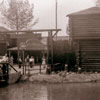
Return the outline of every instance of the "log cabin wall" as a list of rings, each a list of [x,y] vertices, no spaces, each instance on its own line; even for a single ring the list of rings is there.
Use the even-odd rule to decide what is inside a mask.
[[[72,29],[73,33],[72,33],[74,38],[81,39],[79,38],[92,37],[90,38],[100,36],[100,13],[99,15],[97,14],[95,15],[79,15],[72,17]]]
[[[78,14],[80,13],[73,15],[74,14],[70,15],[69,16],[69,22],[70,32],[69,32],[71,43],[74,48],[76,56],[76,63],[78,67],[81,67],[82,71],[95,71],[93,72],[97,71],[100,72],[100,12],[98,13],[94,13],[94,11],[92,15],[92,13],[90,14],[85,13],[83,14]],[[88,10],[89,12],[89,9]]]
[[[84,40],[86,41],[81,40],[80,43],[80,53],[79,51],[80,55],[80,60],[81,58],[80,63],[80,67],[81,67],[83,71],[99,71],[100,73],[100,40],[98,39],[96,40]]]

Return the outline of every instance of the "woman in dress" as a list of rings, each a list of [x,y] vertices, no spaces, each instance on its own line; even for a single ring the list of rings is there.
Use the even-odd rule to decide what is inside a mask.
[[[46,59],[44,55],[42,58],[42,65],[44,69],[46,66]]]

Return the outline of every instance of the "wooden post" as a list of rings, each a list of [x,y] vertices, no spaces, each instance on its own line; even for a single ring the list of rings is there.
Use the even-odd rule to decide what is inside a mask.
[[[11,55],[10,51],[9,50],[9,59]]]
[[[52,30],[50,33],[50,39],[51,51],[51,65],[53,68],[53,41],[52,34]]]
[[[52,37],[52,31],[50,31],[48,32],[48,60],[50,60],[49,64],[51,64],[51,67],[53,67],[53,37]],[[50,58],[50,59],[49,59]]]
[[[10,64],[6,63],[7,73],[7,81],[9,78],[9,65]]]
[[[58,22],[57,24],[58,14],[58,4],[57,0],[55,0],[55,25],[57,30],[57,26]],[[56,35],[56,41],[57,39],[57,33]]]
[[[30,75],[30,67],[29,69],[30,66],[28,64],[28,75]]]
[[[26,65],[27,67],[25,60],[25,50],[23,48],[23,60],[25,71],[25,76],[26,74]]]
[[[79,41],[76,41],[76,50],[75,48],[76,54],[76,62],[78,69],[80,66],[80,46]]]
[[[47,40],[48,38],[47,43],[47,64],[49,64],[49,36],[50,38],[49,34],[49,30],[48,32],[48,36]]]
[[[40,65],[40,75],[41,73],[41,63]]]
[[[11,54],[9,50],[9,61],[10,63],[10,58]]]
[[[24,63],[24,49],[23,52],[23,76],[25,73],[24,66],[25,68]]]
[[[20,52],[19,47],[19,38],[18,33],[20,32],[17,32],[17,61],[19,58],[19,50]],[[18,64],[19,66],[19,62],[18,60]],[[18,30],[18,29],[17,28],[17,30]]]

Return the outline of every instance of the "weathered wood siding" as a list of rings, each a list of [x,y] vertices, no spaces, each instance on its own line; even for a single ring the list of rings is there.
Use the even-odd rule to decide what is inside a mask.
[[[84,37],[82,38],[87,37],[96,37],[100,36],[100,15],[85,15],[81,16],[83,15],[79,16],[80,15],[72,17],[72,23],[71,21],[72,25],[71,28],[72,26],[72,33],[74,38],[77,38]]]
[[[74,46],[75,50],[76,58],[76,62],[77,66],[82,68],[82,71],[99,71],[100,73],[100,15],[79,15],[75,16],[71,16],[69,21],[70,33],[69,31],[70,35],[70,38],[72,46]]]
[[[80,66],[84,72],[84,70],[87,71],[100,71],[100,40],[94,40],[96,41],[92,40],[84,40],[86,41],[82,40],[84,41],[80,41],[80,52],[79,50],[80,58]]]
[[[6,52],[7,54],[7,43],[4,41],[0,41],[0,56],[4,56],[5,54]]]

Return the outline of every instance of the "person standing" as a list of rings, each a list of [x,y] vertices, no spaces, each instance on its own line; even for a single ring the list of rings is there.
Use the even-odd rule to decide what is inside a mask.
[[[4,61],[2,69],[3,73],[3,75],[8,74],[8,59],[7,52],[3,57],[3,63]]]
[[[42,58],[42,65],[44,69],[46,66],[46,59],[44,55]]]
[[[13,63],[14,59],[12,55],[10,58],[10,62],[13,67]]]
[[[9,59],[9,62],[11,66],[13,66],[13,63],[14,59],[12,55]],[[9,66],[9,71],[11,71],[12,67],[10,67]]]
[[[19,68],[21,68],[22,60],[20,56],[18,60],[19,64]]]
[[[29,65],[29,55],[27,55],[26,59],[25,57],[25,61],[27,68]]]
[[[8,62],[8,58],[7,53],[3,56],[3,61],[6,62]]]
[[[27,55],[27,57],[25,59],[25,69],[29,68],[28,69],[28,75],[30,75],[30,71],[29,66],[30,68],[29,63],[29,58],[30,60],[29,55]]]
[[[30,59],[29,58],[30,67],[31,69],[34,65],[34,57],[32,55]]]

